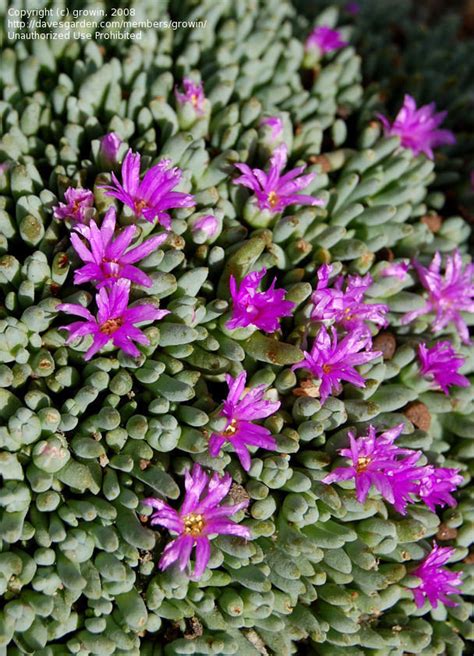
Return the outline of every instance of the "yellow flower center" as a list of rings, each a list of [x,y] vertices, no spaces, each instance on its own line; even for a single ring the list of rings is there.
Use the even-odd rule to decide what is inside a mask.
[[[197,107],[199,100],[198,102],[198,98],[196,94],[192,94],[191,97],[192,106]]]
[[[346,308],[344,311],[344,316],[345,320],[349,320],[353,317],[352,316],[350,308]]]
[[[115,333],[123,324],[123,319],[120,317],[114,319],[110,319],[106,321],[101,325],[100,330],[103,334],[109,335]]]
[[[332,366],[328,364],[324,364],[322,368],[324,373],[327,374],[329,374],[332,370]]]
[[[147,201],[143,200],[137,200],[134,205],[135,211],[135,212],[138,216],[148,205]]]
[[[372,460],[368,457],[359,457],[357,462],[356,469],[357,472],[360,473],[366,470]]]
[[[223,431],[222,435],[226,437],[230,437],[236,433],[237,431],[237,422],[234,418],[227,428]]]
[[[268,195],[268,202],[271,208],[274,208],[278,203],[279,199],[277,194],[275,191],[271,191]]]
[[[205,525],[204,516],[198,513],[189,513],[183,517],[184,531],[185,535],[199,536],[201,535]]]

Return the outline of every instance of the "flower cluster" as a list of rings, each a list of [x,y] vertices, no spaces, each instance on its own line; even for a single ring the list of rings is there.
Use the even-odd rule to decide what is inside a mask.
[[[402,514],[406,514],[407,505],[419,499],[435,512],[436,506],[453,506],[457,504],[451,494],[463,480],[456,469],[435,467],[431,465],[420,465],[421,451],[398,447],[394,442],[404,429],[403,423],[378,435],[374,426],[369,426],[367,435],[357,438],[349,431],[350,448],[342,448],[339,453],[352,462],[349,466],[338,467],[322,480],[327,484],[354,479],[357,499],[360,503],[365,503],[371,487],[375,487],[386,501]]]
[[[172,209],[194,207],[194,196],[178,190],[183,172],[164,158],[141,174],[141,155],[128,149],[121,166],[121,179],[112,171],[110,184],[104,185],[105,193],[126,205],[135,216],[165,229],[144,239],[137,223],[119,229],[115,207],[111,207],[99,224],[91,190],[68,188],[64,202],[54,209],[54,216],[72,226],[71,245],[82,264],[74,271],[74,284],[92,283],[96,288],[97,315],[78,303],[60,303],[57,309],[79,318],[61,328],[68,333],[67,344],[86,336],[93,338],[83,358],[87,361],[110,343],[131,357],[140,357],[139,347],[150,344],[142,325],[163,319],[170,311],[158,308],[152,300],[130,304],[131,285],[149,289],[154,281],[138,264],[167,241]],[[367,383],[358,367],[378,359],[383,353],[373,349],[372,332],[387,325],[388,305],[368,302],[366,296],[372,281],[371,275],[340,275],[330,282],[333,266],[323,264],[317,272],[317,285],[312,294],[310,320],[317,325],[307,331],[315,338],[301,360],[291,368],[311,378],[309,382],[322,403],[343,391],[343,382],[362,389]],[[323,479],[324,484],[354,480],[356,499],[365,504],[372,487],[401,515],[406,515],[409,504],[421,502],[434,513],[441,507],[457,505],[453,495],[464,480],[457,469],[426,464],[422,452],[395,444],[405,425],[400,424],[379,434],[371,424],[362,437],[349,432],[349,447],[338,451],[349,463],[336,468]],[[143,503],[153,508],[150,524],[168,529],[174,536],[164,549],[158,566],[164,570],[175,564],[182,571],[188,570],[192,579],[199,579],[209,566],[212,539],[219,534],[251,539],[249,528],[230,519],[248,506],[248,500],[230,506],[224,503],[232,487],[231,475],[208,474],[198,463],[184,473],[185,496],[178,511],[160,498],[146,498]],[[214,412],[214,430],[210,430],[207,458],[216,458],[224,451],[234,453],[244,471],[249,472],[256,449],[275,451],[279,446],[270,429],[260,423],[278,411],[281,404],[263,384],[248,388],[246,370],[235,376],[226,373],[227,395]],[[461,312],[474,312],[474,264],[464,267],[458,251],[446,258],[445,272],[441,275],[441,256],[437,253],[428,269],[415,261],[413,265],[427,294],[425,306],[403,317],[404,324],[426,313],[434,313],[433,331],[438,332],[453,322],[466,343],[469,331]],[[315,173],[304,174],[305,164],[285,172],[289,147],[283,142],[275,148],[266,171],[240,163],[235,165],[241,174],[232,181],[253,191],[251,203],[273,221],[291,205],[321,206],[325,203],[319,198],[301,193],[314,180]],[[231,314],[225,325],[228,330],[250,327],[272,334],[279,329],[281,320],[292,315],[296,303],[286,298],[287,290],[277,286],[277,277],[265,284],[266,268],[239,277],[229,275]],[[435,114],[434,104],[417,109],[414,99],[406,95],[404,106],[392,126],[381,116],[387,134],[400,136],[402,147],[433,157],[433,147],[455,141],[451,132],[438,129],[445,113]],[[411,572],[421,580],[413,592],[417,606],[421,608],[427,598],[435,608],[439,601],[453,606],[449,596],[458,591],[460,576],[442,567],[452,555],[452,550],[437,547]],[[464,361],[448,340],[430,346],[419,344],[420,373],[448,395],[450,385],[468,386],[469,380],[458,372]],[[182,91],[175,89],[176,102],[186,114],[204,115],[209,107],[202,86],[185,77]],[[306,49],[325,54],[347,45],[337,30],[318,25],[307,39]],[[208,214],[192,218],[189,228],[197,244],[218,240],[223,220]],[[101,139],[98,161],[118,172],[117,158],[125,147],[117,135],[112,132]],[[266,139],[273,142],[281,141],[283,122],[278,116],[268,116],[259,121]],[[388,264],[379,275],[404,280],[411,265],[407,259]]]
[[[135,264],[156,250],[167,238],[167,232],[156,235],[131,248],[132,241],[138,236],[139,228],[134,224],[116,233],[116,210],[112,206],[107,212],[100,227],[90,219],[93,213],[94,196],[90,190],[68,188],[65,194],[67,205],[62,203],[53,211],[56,218],[67,218],[74,222],[71,244],[84,265],[75,271],[74,280],[76,284],[91,282],[95,284],[98,290],[96,301],[98,312],[96,317],[86,308],[79,304],[63,303],[57,306],[59,310],[80,317],[83,321],[76,321],[61,328],[69,333],[68,344],[80,337],[92,336],[92,342],[83,359],[88,360],[110,342],[132,357],[138,357],[141,353],[135,344],[148,345],[150,341],[137,324],[160,320],[170,312],[159,309],[149,302],[129,306],[131,283],[148,288],[152,283],[151,278],[139,268]],[[155,219],[169,229],[172,222],[167,212],[170,208],[194,205],[193,196],[173,191],[182,176],[178,169],[169,169],[169,162],[164,160],[149,170],[140,183],[140,156],[129,150],[122,165],[122,184],[112,175],[113,185],[106,186],[107,193],[118,198],[133,209],[137,218],[142,216],[151,222]],[[102,139],[101,145],[107,157],[115,156],[119,147],[118,138],[111,133]]]
[[[366,322],[370,321],[380,326],[386,325],[385,313],[389,310],[385,304],[368,304],[363,301],[365,292],[373,281],[370,276],[350,276],[343,290],[344,277],[339,275],[333,287],[329,287],[329,280],[332,270],[331,265],[322,265],[318,271],[318,285],[312,296],[313,307],[311,313],[311,320],[322,323],[310,352],[305,352],[305,358],[294,366],[293,370],[302,368],[310,372],[313,377],[319,381],[318,395],[323,404],[331,393],[339,394],[342,390],[341,382],[346,381],[358,387],[365,387],[365,380],[354,367],[369,362],[382,355],[380,351],[372,351],[372,337]],[[342,339],[338,335],[336,327],[344,333]],[[332,324],[330,334],[326,327],[327,323]]]

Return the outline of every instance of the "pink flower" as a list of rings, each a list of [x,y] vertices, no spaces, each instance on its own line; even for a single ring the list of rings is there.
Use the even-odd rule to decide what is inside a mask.
[[[244,469],[248,471],[251,465],[251,457],[247,445],[260,447],[269,450],[276,449],[276,443],[269,430],[262,426],[254,425],[251,421],[265,418],[275,413],[280,408],[280,402],[272,402],[263,398],[265,391],[265,385],[260,385],[245,392],[246,372],[242,371],[234,380],[230,375],[226,375],[226,381],[229,387],[229,393],[220,412],[227,420],[227,425],[222,433],[212,433],[209,442],[209,452],[212,457],[217,457],[226,440],[232,445]]]
[[[392,126],[387,118],[380,114],[376,114],[384,126],[386,136],[399,136],[401,140],[401,147],[412,150],[414,156],[423,153],[429,158],[434,159],[433,148],[447,144],[454,144],[456,140],[454,135],[451,131],[437,129],[446,116],[447,112],[436,113],[436,106],[434,102],[417,109],[415,100],[407,93],[404,98],[404,102]]]
[[[215,216],[211,215],[201,216],[197,221],[196,220],[193,224],[191,228],[192,232],[201,231],[205,234],[206,238],[210,239],[214,237],[219,227],[219,222]]]
[[[225,325],[231,329],[252,325],[266,332],[275,332],[279,327],[280,318],[290,316],[295,305],[292,301],[283,300],[286,294],[286,289],[275,289],[276,276],[266,292],[256,291],[266,272],[265,268],[259,272],[253,272],[245,276],[238,286],[233,274],[230,278],[230,290],[233,302],[232,317]]]
[[[77,188],[69,187],[64,194],[67,203],[61,203],[53,209],[54,217],[58,219],[69,219],[77,223],[85,223],[90,219],[93,213],[94,196],[91,191],[83,188]]]
[[[450,323],[454,323],[464,343],[469,343],[469,330],[460,312],[474,312],[474,266],[471,262],[463,269],[462,256],[457,249],[452,256],[447,255],[444,275],[440,274],[441,262],[441,255],[437,252],[428,268],[423,267],[420,263],[414,261],[414,266],[418,272],[421,283],[428,292],[428,296],[425,306],[420,309],[407,313],[402,319],[403,324],[409,323],[420,316],[432,312],[436,315],[432,327],[433,332],[439,332]]]
[[[81,284],[91,281],[95,282],[98,288],[107,287],[112,287],[118,279],[124,278],[144,287],[151,287],[152,281],[150,277],[133,264],[143,259],[159,247],[167,237],[166,233],[152,237],[134,248],[128,248],[139,229],[134,225],[126,227],[115,239],[116,217],[115,207],[111,207],[107,212],[100,228],[93,221],[89,227],[83,227],[79,232],[89,243],[89,249],[77,234],[71,234],[71,242],[77,254],[86,264],[74,272],[74,284]]]
[[[420,344],[418,350],[418,354],[421,364],[420,373],[424,376],[430,378],[442,389],[445,394],[449,394],[448,386],[453,385],[464,387],[470,386],[469,380],[464,376],[458,373],[458,369],[463,366],[465,359],[456,352],[450,341],[440,341],[431,348],[427,348],[425,343]]]
[[[370,304],[363,301],[365,293],[372,283],[372,278],[368,273],[365,277],[353,276],[348,277],[345,290],[343,290],[344,276],[339,276],[334,283],[333,289],[328,287],[329,277],[332,271],[332,265],[322,265],[318,271],[318,283],[316,291],[312,295],[313,308],[311,318],[318,321],[333,321],[340,325],[347,330],[353,330],[366,327],[364,322],[369,321],[381,326],[386,326],[388,323],[385,316],[389,308],[384,304]]]
[[[381,275],[383,277],[396,277],[402,281],[407,277],[407,273],[410,267],[409,262],[399,262],[390,264],[382,270]]]
[[[323,54],[336,50],[348,45],[348,42],[343,40],[339,31],[327,26],[316,26],[306,40],[305,47],[306,49],[317,48]]]
[[[123,142],[114,132],[110,132],[103,136],[100,140],[100,154],[104,162],[110,166],[112,166],[116,163],[117,159],[118,152],[120,147]]]
[[[151,524],[163,526],[178,536],[166,545],[158,566],[162,571],[177,562],[180,570],[184,571],[190,561],[192,550],[195,546],[196,553],[194,570],[191,574],[191,579],[198,580],[203,574],[209,561],[211,548],[210,541],[212,535],[231,535],[249,539],[251,535],[248,528],[237,524],[228,518],[249,505],[247,500],[234,505],[220,505],[228,493],[232,484],[232,477],[227,473],[220,479],[216,472],[210,478],[199,465],[195,463],[191,472],[185,471],[185,496],[181,509],[177,511],[159,498],[148,498],[143,500],[144,504],[156,508],[151,517]]]
[[[341,381],[346,381],[358,387],[365,387],[365,379],[356,371],[355,366],[368,362],[381,355],[381,352],[372,352],[367,350],[371,345],[371,338],[367,331],[355,330],[350,334],[344,337],[339,343],[336,331],[332,328],[332,338],[324,326],[322,326],[314,342],[311,353],[304,351],[305,359],[292,366],[293,370],[304,368],[309,370],[314,377],[320,380],[319,392],[321,403],[325,402],[328,396],[333,392],[337,394],[342,391]]]
[[[329,484],[334,482],[355,479],[356,497],[360,503],[364,503],[372,485],[378,490],[384,499],[394,506],[396,510],[402,514],[406,514],[406,505],[412,501],[411,496],[416,493],[420,467],[415,466],[421,455],[419,451],[400,448],[393,443],[403,430],[403,423],[384,432],[377,437],[376,430],[373,426],[369,426],[367,435],[356,439],[353,433],[349,432],[350,448],[338,450],[340,454],[352,461],[350,466],[337,468],[323,479],[324,483]]]
[[[166,310],[160,310],[151,304],[142,304],[128,307],[130,287],[130,280],[118,280],[109,291],[105,288],[100,289],[96,297],[98,312],[96,319],[89,310],[81,305],[68,303],[58,304],[57,309],[67,313],[82,317],[85,321],[77,321],[60,328],[69,332],[69,336],[66,343],[69,344],[77,338],[87,335],[93,335],[93,342],[83,358],[88,360],[112,340],[114,345],[133,357],[138,357],[140,352],[133,342],[145,345],[149,345],[149,340],[135,324],[143,322],[156,321],[170,313]]]
[[[249,188],[255,193],[257,204],[260,209],[267,209],[274,213],[282,212],[288,206],[293,204],[319,206],[325,204],[322,200],[314,197],[297,193],[309,185],[314,178],[315,174],[300,175],[307,166],[301,166],[293,169],[284,175],[280,175],[286,165],[288,152],[286,144],[282,144],[276,148],[270,161],[270,166],[268,174],[259,169],[251,169],[247,164],[241,163],[235,165],[243,175],[235,179],[233,184],[240,184]]]
[[[270,117],[262,118],[260,122],[260,126],[267,126],[271,131],[271,138],[274,142],[282,133],[283,129],[283,123],[280,117],[271,116]]]
[[[420,585],[412,590],[413,595],[417,607],[422,608],[427,599],[433,608],[437,608],[439,601],[447,606],[457,606],[458,604],[449,599],[449,595],[460,593],[460,587],[462,583],[462,578],[461,574],[457,572],[453,572],[442,566],[447,563],[456,550],[450,547],[441,547],[433,541],[433,549],[411,574],[421,579]]]
[[[463,478],[459,473],[459,469],[449,468],[440,468],[429,465],[422,468],[421,476],[418,484],[417,495],[428,507],[431,511],[436,512],[436,505],[443,507],[447,505],[453,507],[458,504],[451,494],[463,482]]]
[[[192,195],[172,190],[181,182],[182,172],[176,167],[170,168],[170,160],[163,159],[145,173],[144,178],[140,182],[140,166],[141,156],[130,149],[124,159],[122,166],[122,181],[121,185],[113,172],[112,179],[113,184],[103,186],[107,191],[107,195],[115,197],[133,210],[137,217],[142,217],[152,223],[156,217],[158,222],[167,229],[171,229],[171,220],[167,210],[174,208],[192,207],[196,204]]]
[[[204,113],[204,104],[205,98],[202,83],[195,83],[191,78],[184,78],[183,83],[184,93],[179,92],[177,88],[175,88],[175,97],[180,104],[190,103],[199,115]]]

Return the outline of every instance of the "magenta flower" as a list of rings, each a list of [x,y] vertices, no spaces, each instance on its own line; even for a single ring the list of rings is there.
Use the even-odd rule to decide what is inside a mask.
[[[428,268],[423,267],[419,262],[413,262],[422,284],[428,292],[428,297],[425,306],[420,309],[407,313],[402,319],[403,324],[409,323],[420,316],[432,312],[436,315],[432,327],[433,332],[439,332],[450,323],[454,323],[464,343],[469,343],[469,331],[461,312],[474,312],[474,264],[470,263],[463,269],[461,254],[456,250],[453,255],[447,255],[444,275],[440,274],[441,262],[441,255],[437,252]]]
[[[219,414],[227,418],[227,425],[222,433],[212,433],[209,442],[209,452],[212,457],[217,457],[225,442],[229,442],[233,447],[243,468],[248,471],[251,465],[251,458],[247,445],[260,447],[269,450],[276,449],[276,443],[269,430],[262,426],[253,424],[252,421],[268,417],[276,412],[280,406],[280,402],[274,402],[264,399],[265,385],[260,385],[245,392],[246,372],[242,371],[234,380],[230,375],[226,375],[226,381],[229,387],[229,393]]]
[[[122,185],[118,180],[114,173],[112,173],[112,184],[104,186],[108,195],[116,198],[132,209],[137,217],[142,217],[152,223],[156,217],[158,222],[167,229],[171,229],[171,220],[167,210],[174,208],[193,207],[195,203],[193,196],[182,192],[172,191],[181,181],[182,172],[176,167],[170,168],[170,160],[164,159],[148,170],[140,182],[140,166],[141,156],[130,149],[127,153],[122,164]]]
[[[441,547],[433,541],[433,549],[411,574],[421,579],[419,586],[412,589],[413,596],[417,607],[422,608],[427,599],[433,608],[437,608],[439,602],[451,607],[459,605],[448,598],[451,595],[460,593],[459,587],[462,583],[462,575],[458,572],[453,572],[442,566],[447,563],[455,551],[455,549],[450,547]]]
[[[396,263],[391,263],[381,271],[381,277],[396,277],[402,281],[407,277],[407,273],[410,267],[409,262],[400,262]]]
[[[412,501],[411,496],[416,493],[419,467],[415,466],[421,455],[419,451],[400,448],[393,443],[403,430],[403,423],[384,432],[377,437],[376,430],[373,426],[369,426],[367,435],[356,439],[353,433],[349,432],[350,448],[340,449],[339,453],[352,461],[351,466],[337,468],[323,479],[324,483],[329,484],[334,482],[355,479],[356,497],[360,503],[364,503],[372,485],[378,490],[384,499],[394,506],[396,510],[402,514],[406,514],[406,505]]]
[[[464,364],[465,359],[456,352],[450,341],[440,341],[431,348],[427,348],[425,343],[420,344],[418,350],[418,356],[421,363],[420,372],[423,376],[431,378],[437,386],[441,388],[445,394],[449,394],[448,386],[453,385],[464,387],[469,386],[470,382],[466,377],[458,373],[458,369]]]
[[[260,126],[267,126],[271,131],[271,138],[274,142],[282,133],[283,129],[283,123],[280,117],[271,116],[270,117],[262,118],[260,122]]]
[[[64,194],[67,203],[61,203],[53,209],[54,217],[58,219],[69,219],[77,223],[86,223],[91,217],[93,213],[94,196],[91,191],[83,188],[77,188],[69,187]]]
[[[311,319],[319,321],[334,321],[347,330],[365,328],[365,322],[370,321],[380,326],[386,326],[388,323],[385,316],[389,308],[384,304],[370,304],[363,301],[365,293],[372,283],[372,277],[368,274],[363,277],[355,276],[348,276],[345,290],[343,290],[344,276],[339,276],[336,280],[332,289],[327,286],[332,269],[332,265],[322,265],[318,271],[318,283],[316,291],[312,294],[312,300],[314,307],[311,314]]]
[[[219,227],[219,222],[215,216],[211,215],[206,215],[201,217],[196,221],[193,224],[191,228],[192,232],[201,231],[205,234],[206,238],[210,239],[214,237]]]
[[[332,338],[325,326],[321,326],[310,353],[304,351],[305,359],[292,366],[293,370],[304,368],[309,370],[314,377],[320,380],[319,392],[321,403],[325,402],[328,396],[332,393],[339,394],[342,390],[341,381],[346,381],[358,387],[365,387],[365,379],[355,370],[355,366],[368,362],[381,355],[381,352],[372,352],[367,350],[371,345],[371,338],[367,331],[355,330],[338,342],[336,330],[332,327]]]
[[[258,168],[252,169],[246,164],[240,163],[235,165],[243,175],[237,178],[233,182],[249,188],[255,193],[257,205],[261,209],[267,209],[274,213],[282,212],[288,206],[293,204],[319,206],[324,204],[323,200],[310,196],[297,193],[309,185],[314,178],[316,174],[301,175],[307,165],[298,167],[281,176],[281,172],[286,166],[288,153],[286,144],[281,144],[274,151],[270,161],[270,166],[268,174]]]
[[[404,102],[392,126],[387,118],[380,114],[376,114],[383,124],[386,136],[400,136],[401,146],[412,151],[415,156],[422,152],[429,158],[434,159],[433,148],[447,144],[453,144],[457,141],[452,131],[437,129],[447,115],[447,111],[436,113],[436,106],[434,102],[417,109],[415,99],[406,93]]]
[[[191,78],[184,78],[183,83],[184,93],[179,92],[177,88],[175,88],[175,96],[179,104],[190,103],[199,115],[204,113],[204,104],[205,98],[202,83],[195,83]]]
[[[120,147],[123,142],[114,132],[110,132],[103,136],[100,140],[100,154],[105,163],[111,166],[115,164],[117,160],[118,151]]]
[[[68,303],[58,304],[57,309],[67,313],[82,317],[85,321],[76,321],[71,324],[60,328],[69,332],[69,337],[65,343],[69,344],[77,338],[87,335],[93,335],[93,342],[84,356],[84,360],[88,360],[112,340],[114,345],[133,357],[138,357],[140,352],[133,342],[145,345],[149,345],[149,340],[135,324],[143,322],[156,321],[170,313],[166,310],[160,310],[150,304],[144,304],[128,307],[130,287],[130,281],[122,279],[116,282],[109,291],[105,288],[100,289],[96,297],[98,309],[97,318],[93,316],[89,310],[81,305]]]
[[[322,55],[332,51],[337,50],[349,44],[343,40],[339,31],[327,26],[316,26],[306,40],[305,47],[307,49],[318,48]]]
[[[436,506],[443,507],[447,505],[453,507],[458,504],[451,494],[463,482],[463,478],[459,473],[459,469],[449,468],[438,468],[431,465],[422,468],[420,479],[418,484],[417,495],[428,507],[431,511],[436,512]]]
[[[150,277],[133,264],[143,259],[159,247],[167,237],[165,233],[152,237],[134,248],[128,248],[138,230],[135,225],[126,227],[115,239],[114,235],[116,226],[116,209],[112,206],[107,212],[100,228],[93,221],[89,227],[83,227],[79,232],[89,243],[89,249],[77,234],[71,234],[71,242],[77,254],[86,264],[74,272],[74,284],[81,284],[92,281],[97,284],[97,288],[112,287],[118,279],[127,279],[136,284],[146,287],[153,285]]]
[[[233,274],[231,275],[229,284],[233,303],[232,317],[226,324],[227,328],[232,329],[252,325],[268,333],[276,331],[279,327],[280,318],[290,316],[295,305],[292,301],[283,300],[287,291],[281,288],[275,289],[276,276],[266,292],[256,291],[266,272],[266,268],[258,272],[253,272],[245,276],[238,286]]]
[[[194,546],[196,550],[194,570],[191,574],[192,579],[197,580],[202,576],[208,564],[211,549],[210,540],[213,535],[226,534],[249,539],[251,535],[249,529],[232,521],[228,518],[246,507],[249,501],[244,501],[235,505],[220,505],[221,501],[226,497],[232,484],[232,477],[227,473],[220,479],[216,472],[210,477],[204,472],[200,465],[195,463],[191,472],[185,471],[185,497],[179,512],[160,499],[154,498],[143,499],[143,503],[157,509],[151,516],[151,524],[162,526],[179,536],[166,545],[159,563],[159,568],[163,571],[177,561],[180,570],[184,571],[190,561],[191,553]]]

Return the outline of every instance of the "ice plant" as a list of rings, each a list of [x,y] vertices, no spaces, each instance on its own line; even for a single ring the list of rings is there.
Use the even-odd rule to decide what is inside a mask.
[[[273,213],[280,213],[288,206],[293,204],[319,206],[324,204],[323,200],[307,195],[297,193],[308,186],[315,177],[314,173],[301,175],[307,165],[300,166],[282,175],[281,174],[286,165],[288,152],[286,144],[281,144],[274,151],[270,161],[270,165],[268,173],[260,169],[251,169],[247,164],[241,163],[235,164],[242,175],[233,180],[234,184],[239,184],[250,188],[255,194],[256,201],[259,209],[266,209]]]
[[[258,291],[258,287],[266,273],[266,268],[259,272],[252,272],[244,277],[239,285],[232,274],[229,281],[231,297],[233,302],[231,319],[226,324],[227,328],[232,329],[252,325],[266,332],[273,332],[279,328],[280,318],[290,316],[295,305],[292,301],[283,300],[287,290],[280,288],[275,288],[276,276],[267,291]]]
[[[201,217],[196,221],[193,224],[191,229],[193,233],[197,231],[202,231],[208,239],[214,237],[219,227],[219,223],[216,217],[212,215],[206,215]]]
[[[416,606],[421,609],[427,599],[433,608],[437,608],[439,602],[451,607],[459,605],[448,597],[454,594],[459,594],[462,581],[462,575],[458,572],[453,572],[444,567],[456,550],[450,547],[441,547],[434,542],[432,550],[410,574],[420,579],[420,584],[412,590]]]
[[[175,92],[175,96],[179,104],[184,105],[182,104],[190,103],[199,115],[204,113],[204,104],[205,98],[202,83],[195,83],[192,79],[184,77],[182,85],[183,85],[184,93],[180,92],[176,87]]]
[[[310,371],[312,375],[320,381],[319,394],[321,403],[325,402],[328,396],[332,393],[339,394],[342,390],[342,380],[351,383],[357,387],[365,387],[365,380],[355,368],[356,366],[370,361],[380,356],[381,352],[365,350],[371,347],[371,339],[367,332],[356,329],[339,341],[336,331],[333,327],[330,334],[325,326],[321,326],[310,353],[304,351],[305,359],[294,365],[293,370],[304,368]]]
[[[133,153],[131,148],[127,153],[122,164],[122,183],[120,183],[114,173],[112,173],[112,184],[104,186],[108,195],[116,198],[132,209],[137,217],[141,217],[152,223],[155,219],[167,229],[171,229],[171,219],[167,210],[174,208],[191,207],[195,205],[194,196],[182,192],[172,191],[181,182],[182,172],[178,167],[170,167],[171,161],[165,158],[147,171],[140,181],[140,166],[141,158],[139,153]]]
[[[83,359],[88,360],[105,346],[109,341],[129,355],[136,357],[141,354],[134,342],[143,345],[148,345],[149,341],[145,334],[135,325],[142,322],[156,321],[170,313],[166,310],[161,310],[150,304],[142,304],[128,307],[130,287],[130,280],[122,280],[116,282],[109,290],[105,288],[100,289],[96,297],[98,309],[97,317],[93,316],[89,310],[81,305],[68,303],[58,304],[57,309],[70,314],[81,317],[84,321],[76,321],[60,328],[69,332],[69,337],[65,343],[69,344],[77,338],[89,335],[93,336],[93,342],[85,354]]]
[[[405,261],[404,262],[392,263],[390,264],[381,271],[381,277],[396,277],[402,281],[407,277],[407,273],[410,267],[409,262]]]
[[[349,466],[336,468],[322,480],[326,484],[353,479],[355,480],[356,498],[360,503],[364,503],[372,485],[378,490],[384,499],[394,506],[396,510],[402,514],[406,514],[406,505],[412,501],[412,496],[417,492],[417,481],[419,474],[416,464],[420,457],[420,452],[407,449],[400,448],[393,443],[403,430],[403,423],[388,430],[377,436],[374,426],[369,426],[367,435],[357,438],[349,431],[350,448],[345,448],[338,450],[341,455],[352,461]]]
[[[428,507],[431,511],[436,512],[436,506],[443,507],[447,505],[453,507],[457,504],[452,494],[463,481],[463,477],[459,474],[459,470],[452,468],[440,468],[429,465],[422,468],[420,479],[418,483],[417,495]]]
[[[365,293],[372,283],[372,277],[368,274],[363,277],[355,276],[349,276],[343,289],[344,279],[342,275],[337,278],[333,287],[328,287],[329,279],[332,269],[332,265],[322,265],[318,271],[318,285],[312,296],[314,307],[311,314],[311,319],[319,321],[332,321],[340,325],[347,330],[352,330],[366,327],[365,322],[370,321],[379,326],[386,326],[388,322],[385,317],[389,307],[384,304],[372,304],[364,302]]]
[[[265,126],[269,128],[271,132],[271,138],[274,142],[282,133],[283,129],[283,123],[280,117],[273,116],[262,118],[260,122],[260,126]]]
[[[469,343],[469,332],[468,327],[461,313],[465,312],[474,313],[474,264],[468,264],[463,268],[461,253],[457,249],[453,254],[446,257],[444,274],[441,274],[441,255],[437,252],[428,268],[415,261],[414,266],[418,273],[420,281],[428,293],[425,305],[421,308],[408,313],[402,318],[402,323],[407,324],[422,315],[429,313],[435,313],[435,319],[432,325],[432,329],[436,334],[452,322],[456,327],[464,343]]]
[[[112,165],[116,163],[119,149],[123,141],[114,132],[110,132],[103,136],[100,140],[100,154],[103,159],[107,164]]]
[[[184,571],[190,561],[192,550],[195,546],[195,560],[194,569],[190,576],[195,580],[200,578],[206,569],[210,556],[210,541],[214,535],[231,535],[247,539],[251,537],[249,529],[232,521],[230,517],[248,505],[248,500],[232,505],[220,505],[228,493],[232,484],[232,477],[226,473],[221,479],[216,472],[210,478],[205,472],[197,462],[191,470],[185,471],[185,496],[181,508],[177,511],[159,498],[145,498],[142,503],[155,509],[151,517],[151,524],[162,526],[178,536],[165,547],[159,563],[159,569],[164,570],[177,562],[180,570]]]
[[[77,254],[86,264],[74,272],[74,283],[81,284],[92,281],[100,288],[113,286],[117,280],[123,278],[142,286],[149,287],[152,283],[152,279],[134,264],[147,256],[159,247],[167,237],[167,232],[157,235],[132,248],[129,247],[138,230],[135,225],[127,226],[115,237],[116,219],[115,207],[111,207],[107,212],[100,228],[93,221],[88,227],[82,227],[79,233],[71,234],[71,242]],[[88,245],[84,243],[79,234],[85,239]]]
[[[343,40],[339,31],[327,26],[316,26],[308,37],[305,44],[306,49],[317,48],[323,54],[336,50],[348,45],[348,42]]]
[[[69,187],[65,192],[66,203],[61,203],[53,209],[54,217],[58,219],[69,219],[77,224],[86,223],[91,217],[93,213],[94,197],[93,193],[89,189]]]
[[[458,369],[464,364],[465,359],[456,352],[450,341],[440,341],[431,348],[428,348],[425,343],[421,343],[418,348],[418,356],[421,364],[420,373],[424,376],[432,379],[436,386],[440,387],[445,394],[449,394],[449,386],[454,385],[464,387],[469,386],[470,382],[466,377],[458,373]]]
[[[276,448],[276,443],[269,430],[262,426],[253,424],[253,421],[265,418],[276,412],[280,406],[280,401],[274,402],[264,399],[265,385],[260,385],[245,392],[246,374],[244,370],[235,379],[226,374],[226,381],[229,387],[229,393],[219,414],[227,419],[227,424],[222,433],[212,433],[209,442],[209,452],[212,457],[217,457],[224,443],[229,442],[238,456],[242,466],[247,472],[250,468],[251,460],[248,446],[254,446],[272,450]]]
[[[392,125],[386,117],[380,114],[376,115],[383,124],[386,136],[400,136],[401,147],[409,149],[416,155],[423,153],[430,159],[434,158],[433,149],[439,146],[456,143],[455,135],[448,130],[438,128],[447,115],[446,111],[436,113],[436,106],[434,102],[417,108],[415,99],[406,93],[403,104]]]

